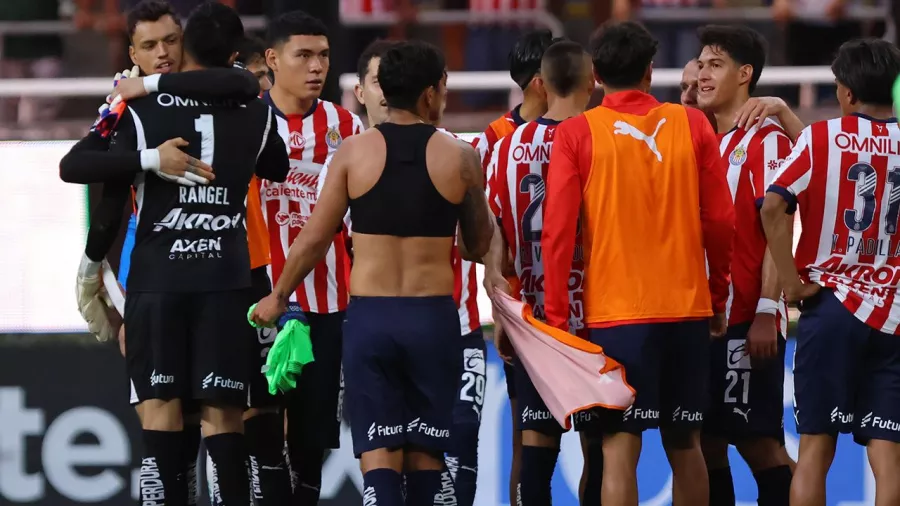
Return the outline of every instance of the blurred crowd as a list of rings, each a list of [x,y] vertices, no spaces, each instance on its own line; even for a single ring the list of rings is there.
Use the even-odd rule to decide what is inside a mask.
[[[335,101],[337,74],[353,71],[357,55],[374,38],[423,38],[444,48],[449,70],[505,70],[508,51],[522,30],[545,24],[536,19],[545,12],[562,21],[567,37],[585,43],[595,27],[607,19],[641,18],[661,44],[655,67],[676,69],[698,53],[696,28],[712,19],[748,24],[765,34],[770,43],[770,65],[828,65],[834,52],[843,41],[861,35],[894,37],[892,16],[864,19],[854,16],[854,7],[875,5],[878,0],[219,0],[249,17],[258,17],[256,26],[263,27],[264,17],[299,8],[308,10],[340,32],[343,46],[333,48],[331,97]],[[102,76],[130,66],[123,16],[136,0],[1,0],[0,11],[0,78],[38,78]],[[58,117],[62,103],[58,100],[5,98],[0,103],[0,124],[32,124]],[[504,109],[508,101],[508,93],[472,93],[451,97],[450,110],[460,112]],[[35,21],[57,21],[69,28],[58,33],[7,33],[7,27]],[[467,22],[448,24],[422,23],[423,14],[439,11],[469,12]],[[185,15],[202,0],[169,0],[179,13]],[[744,18],[741,9],[754,8],[771,14],[768,19]],[[390,12],[398,14],[394,22],[373,25],[371,18]],[[798,103],[797,87],[788,87],[777,92],[790,102]],[[820,99],[828,101],[830,91],[821,89]]]

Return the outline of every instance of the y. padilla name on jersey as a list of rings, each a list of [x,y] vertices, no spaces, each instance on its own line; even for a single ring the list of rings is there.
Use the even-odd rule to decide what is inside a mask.
[[[264,182],[260,192],[266,223],[269,228],[271,257],[270,274],[273,282],[277,282],[283,270],[290,246],[307,222],[317,201],[317,184],[325,163],[346,138],[360,133],[364,128],[358,116],[336,104],[317,99],[306,114],[285,114],[280,111],[268,92],[262,97],[273,109],[277,116],[279,132],[289,149],[291,169],[284,183]],[[298,303],[303,311],[324,314],[345,310],[349,299],[349,257],[343,239],[333,242],[325,258],[301,284],[290,299]]]
[[[118,127],[115,141],[111,143],[111,150],[137,150],[156,147],[173,138],[181,137],[190,144],[183,150],[214,167],[215,178],[210,184],[188,187],[167,181],[150,172],[137,176],[135,193],[137,224],[128,291],[190,292],[239,289],[250,286],[248,245],[245,224],[245,198],[249,182],[256,169],[257,160],[272,129],[272,111],[260,99],[246,104],[229,100],[203,102],[162,93],[154,93],[130,103]]]

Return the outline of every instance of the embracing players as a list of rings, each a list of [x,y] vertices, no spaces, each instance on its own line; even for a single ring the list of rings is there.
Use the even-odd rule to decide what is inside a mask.
[[[865,445],[875,480],[877,506],[900,504],[900,409],[900,302],[897,297],[900,244],[897,235],[900,201],[897,197],[900,133],[894,113],[891,89],[900,72],[900,50],[884,40],[864,39],[843,43],[832,65],[843,117],[815,123],[803,131],[789,157],[785,160],[766,194],[762,209],[762,219],[771,252],[788,300],[802,301],[794,366],[795,417],[800,438],[799,458],[791,487],[791,505],[825,505],[825,480],[835,453],[838,433],[852,433],[857,443]],[[799,210],[803,228],[794,259],[791,255],[791,229],[783,214]]]
[[[727,306],[728,328],[726,335],[713,341],[710,348],[710,403],[703,426],[703,446],[710,482],[710,505],[734,505],[734,490],[728,458],[728,445],[734,444],[753,472],[758,486],[760,506],[787,506],[791,477],[791,462],[784,448],[783,407],[784,360],[787,315],[776,270],[767,246],[758,211],[766,189],[791,148],[790,140],[779,125],[767,119],[760,128],[754,121],[747,130],[736,126],[736,119],[755,89],[765,63],[766,47],[761,35],[747,27],[710,25],[698,30],[702,51],[696,63],[698,69],[697,106],[714,119],[720,142],[719,151],[727,168],[727,179],[734,203],[736,228],[730,292]]]

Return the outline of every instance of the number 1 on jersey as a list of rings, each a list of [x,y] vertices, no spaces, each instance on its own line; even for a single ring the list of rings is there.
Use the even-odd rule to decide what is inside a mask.
[[[195,131],[200,132],[201,144],[201,149],[200,160],[209,165],[212,165],[215,148],[214,123],[213,115],[209,114],[201,114],[195,121]]]

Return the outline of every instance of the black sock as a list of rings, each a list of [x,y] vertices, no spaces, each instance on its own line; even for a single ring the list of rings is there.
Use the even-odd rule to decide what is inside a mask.
[[[200,425],[187,424],[182,428],[185,467],[185,478],[187,490],[187,506],[194,506],[198,504],[199,500],[198,461],[198,456],[201,439],[201,430]]]
[[[522,464],[520,476],[517,501],[519,506],[551,506],[551,482],[560,449],[531,446],[522,446]]]
[[[790,490],[792,478],[792,472],[789,466],[785,465],[767,469],[753,474],[758,486],[758,506],[788,506]]]
[[[143,430],[144,454],[141,465],[139,477],[140,483],[140,495],[139,504],[146,506],[179,506],[186,505],[187,491],[183,453],[183,432],[175,432]]]
[[[456,506],[456,499],[452,481],[449,471],[425,470],[405,473],[406,483],[406,500],[405,504],[409,506],[438,505]]]
[[[710,497],[710,506],[735,506],[735,497],[733,481],[730,467],[714,469],[708,470]]]
[[[588,469],[583,497],[581,503],[584,506],[597,506],[601,504],[601,497],[603,466],[603,455],[602,440],[589,440],[587,447],[587,459]]]
[[[277,413],[263,413],[244,421],[244,431],[249,457],[251,485],[251,492],[256,506],[288,505],[291,501],[292,492],[290,472],[284,458],[283,417]]]
[[[237,433],[225,433],[206,437],[204,441],[213,466],[212,473],[215,480],[210,486],[212,506],[242,506],[250,504],[250,487],[247,462],[248,457],[243,434]]]
[[[292,446],[290,450],[290,466],[296,481],[293,491],[293,506],[316,506],[319,500],[321,484],[321,476],[325,450],[321,448],[303,447]]]
[[[460,424],[453,427],[451,433],[451,444],[452,450],[447,452],[445,461],[453,479],[458,506],[473,506],[476,489],[478,467],[478,432],[479,426],[475,424]]]
[[[391,469],[374,469],[367,472],[363,475],[364,487],[362,502],[364,504],[376,504],[379,506],[404,506],[401,475]]]

